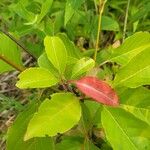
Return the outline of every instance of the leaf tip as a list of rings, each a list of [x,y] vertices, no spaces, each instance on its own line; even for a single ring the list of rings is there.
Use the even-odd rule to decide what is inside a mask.
[[[26,141],[30,139],[31,138],[29,134],[27,133],[26,133],[23,140]]]

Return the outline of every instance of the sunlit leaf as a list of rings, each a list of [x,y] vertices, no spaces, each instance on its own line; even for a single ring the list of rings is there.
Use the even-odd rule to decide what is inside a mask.
[[[79,60],[75,63],[75,64],[72,69],[72,72],[71,79],[75,79],[79,77],[84,73],[85,73],[90,70],[95,66],[95,61],[93,59],[87,58],[83,58]]]
[[[150,142],[148,139],[149,137],[150,127],[145,123],[136,118],[131,114],[122,109],[118,108],[114,108],[104,107],[103,111],[102,112],[102,124],[105,131],[106,137],[107,139],[110,143],[113,149],[128,150],[126,149],[135,150],[142,150],[149,149]]]
[[[39,108],[38,112],[34,114],[33,118],[30,120],[25,137],[25,140],[32,139],[30,138],[37,137],[45,137],[46,135],[53,136],[57,135],[59,133],[63,133],[67,131],[77,124],[81,116],[81,110],[79,101],[73,94],[69,93],[56,93],[52,95],[51,96],[51,100],[47,99],[43,102]]]
[[[38,63],[39,67],[44,68],[50,71],[53,75],[58,76],[59,76],[58,73],[58,71],[56,69],[48,59],[46,53],[43,53],[38,59]]]
[[[58,79],[50,72],[47,69],[35,67],[36,68],[31,68],[27,69],[24,71],[18,76],[19,80],[16,85],[17,87],[22,89],[27,88],[40,88],[49,87],[54,85],[58,83]]]
[[[46,36],[44,40],[45,49],[47,56],[50,61],[59,72],[61,74],[63,74],[65,70],[67,61],[67,53],[66,48],[62,41],[59,37],[54,37]]]
[[[117,48],[112,50],[112,52],[110,60],[111,61],[117,62],[118,64],[125,65],[134,57],[141,52],[147,49],[150,49],[150,33],[146,32],[138,32],[133,35],[127,38],[121,46]]]
[[[114,82],[114,86],[125,86],[129,87],[134,88],[138,87],[142,85],[146,85],[150,84],[150,58],[149,60],[150,52],[150,48],[147,48],[147,49],[140,53],[135,57],[124,67],[120,69],[116,75]]]

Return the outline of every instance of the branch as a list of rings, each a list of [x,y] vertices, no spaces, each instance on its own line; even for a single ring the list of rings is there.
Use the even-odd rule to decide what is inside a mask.
[[[27,53],[31,55],[35,60],[37,58],[28,50],[19,42],[18,42],[16,38],[14,37],[9,33],[3,30],[0,30],[2,33],[3,33],[13,41],[21,48]]]
[[[2,60],[14,68],[20,72],[24,71],[25,69],[25,68],[16,64],[7,58],[3,55],[0,55],[0,60]]]

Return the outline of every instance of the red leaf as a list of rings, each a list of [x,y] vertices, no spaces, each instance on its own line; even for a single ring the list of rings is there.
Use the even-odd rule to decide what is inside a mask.
[[[76,84],[77,88],[87,96],[91,97],[92,98],[96,101],[102,103],[106,105],[114,106],[118,106],[119,105],[118,98],[118,97],[116,93],[107,83],[102,80],[97,79],[99,78],[93,77],[84,77],[79,80],[73,81],[71,81],[71,82]]]

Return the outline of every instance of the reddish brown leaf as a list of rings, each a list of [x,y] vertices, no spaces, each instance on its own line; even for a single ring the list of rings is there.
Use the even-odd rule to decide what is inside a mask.
[[[87,96],[91,97],[92,98],[96,101],[102,103],[106,105],[114,106],[118,106],[119,105],[118,101],[118,97],[116,93],[107,83],[102,80],[97,79],[99,78],[93,77],[84,77],[80,79],[81,80],[71,81],[71,82],[76,84],[77,88]]]

